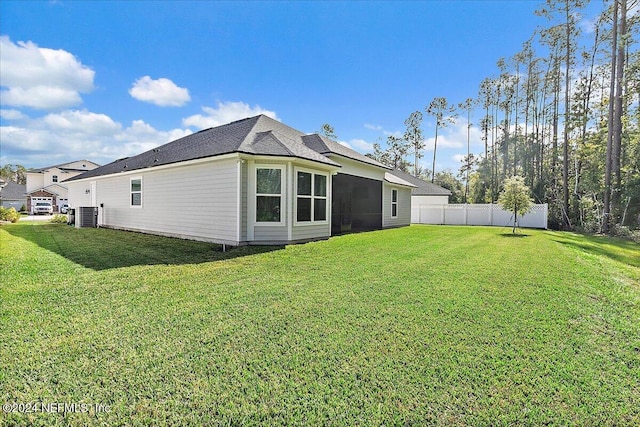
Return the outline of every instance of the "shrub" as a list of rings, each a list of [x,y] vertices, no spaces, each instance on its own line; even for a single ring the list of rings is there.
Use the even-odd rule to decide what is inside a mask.
[[[19,220],[20,216],[15,209],[16,208],[10,207],[12,208],[7,209],[3,207],[0,207],[0,220],[15,223]]]
[[[640,242],[640,230],[631,230],[629,227],[618,224],[611,225],[610,232],[611,236],[613,236],[637,242]]]
[[[27,212],[27,208],[25,204],[24,203],[21,207],[19,212]]]
[[[66,224],[67,222],[67,216],[62,214],[55,214],[49,221],[49,222],[54,223],[61,223]]]

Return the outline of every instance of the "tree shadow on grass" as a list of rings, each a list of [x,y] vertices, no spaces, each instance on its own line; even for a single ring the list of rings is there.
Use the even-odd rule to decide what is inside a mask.
[[[194,264],[225,260],[283,249],[285,246],[254,246],[228,247],[226,252],[222,252],[222,245],[118,230],[99,228],[76,228],[62,224],[30,224],[25,223],[3,227],[7,232],[15,237],[24,239],[68,259],[73,262],[94,270],[103,270],[141,265],[173,265]]]
[[[499,234],[503,237],[514,238],[521,238],[528,237],[531,235],[527,234],[515,233],[503,233]]]
[[[608,237],[577,235],[568,233],[564,233],[560,236],[555,236],[554,241],[564,245],[578,249],[582,251],[606,257],[629,266],[640,268],[640,245],[631,241]]]

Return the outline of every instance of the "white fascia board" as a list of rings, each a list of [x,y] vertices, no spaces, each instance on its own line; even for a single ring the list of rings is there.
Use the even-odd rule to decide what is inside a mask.
[[[386,166],[380,166],[365,162],[361,160],[349,157],[334,153],[329,153],[325,155],[325,156],[330,158],[340,164],[340,159],[345,159],[352,162],[356,162],[362,165],[367,166],[373,168],[377,170],[381,170],[386,172],[391,170],[391,168]]]
[[[296,166],[304,166],[312,169],[330,172],[336,172],[340,170],[340,166],[335,166],[320,162],[313,161],[296,157],[275,156],[255,155],[241,153],[240,157],[246,160],[251,160],[259,162],[272,163],[280,163],[284,164],[291,163]]]
[[[155,171],[168,169],[192,165],[205,163],[209,162],[214,163],[214,162],[232,159],[240,159],[239,153],[230,153],[222,155],[190,160],[151,167],[118,172],[109,174],[78,179],[71,181],[62,181],[70,183],[89,181],[93,181],[107,177],[137,175],[150,171]]]

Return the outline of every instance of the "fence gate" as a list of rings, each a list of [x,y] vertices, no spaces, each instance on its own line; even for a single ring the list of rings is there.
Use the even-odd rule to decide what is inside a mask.
[[[464,225],[502,226],[513,226],[514,218],[512,213],[504,210],[497,204],[445,204],[443,205],[424,205],[412,206],[412,211],[411,222],[418,224]],[[517,220],[520,227],[546,229],[548,218],[548,204],[537,204],[532,206],[531,211]]]

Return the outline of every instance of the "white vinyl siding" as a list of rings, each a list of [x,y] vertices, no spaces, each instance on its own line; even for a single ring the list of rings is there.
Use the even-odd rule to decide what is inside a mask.
[[[254,241],[259,242],[283,242],[288,241],[288,234],[287,227],[283,226],[256,225],[254,229]]]
[[[240,184],[241,188],[241,241],[247,241],[247,231],[248,217],[247,212],[248,206],[247,202],[248,192],[248,165],[246,161],[241,162],[241,180]]]
[[[388,170],[376,166],[349,159],[348,158],[336,155],[330,155],[330,158],[338,163],[342,166],[338,172],[344,174],[362,177],[382,181],[384,180],[385,172]]]
[[[292,240],[308,240],[320,238],[330,237],[331,232],[329,223],[317,225],[313,225],[297,226],[293,227],[292,234]]]
[[[75,208],[83,206],[90,206],[91,201],[90,192],[90,185],[88,181],[80,182],[73,181],[68,183],[68,195],[69,205],[71,208]]]
[[[411,189],[409,188],[392,186],[385,182],[383,186],[383,228],[390,227],[395,227],[409,225],[411,222]],[[397,190],[397,217],[392,216],[392,190]]]
[[[143,184],[143,209],[130,209],[130,176],[112,176],[96,178],[97,205],[103,204],[101,222],[104,226],[225,243],[237,243],[237,160],[223,160],[152,171],[141,172]]]

